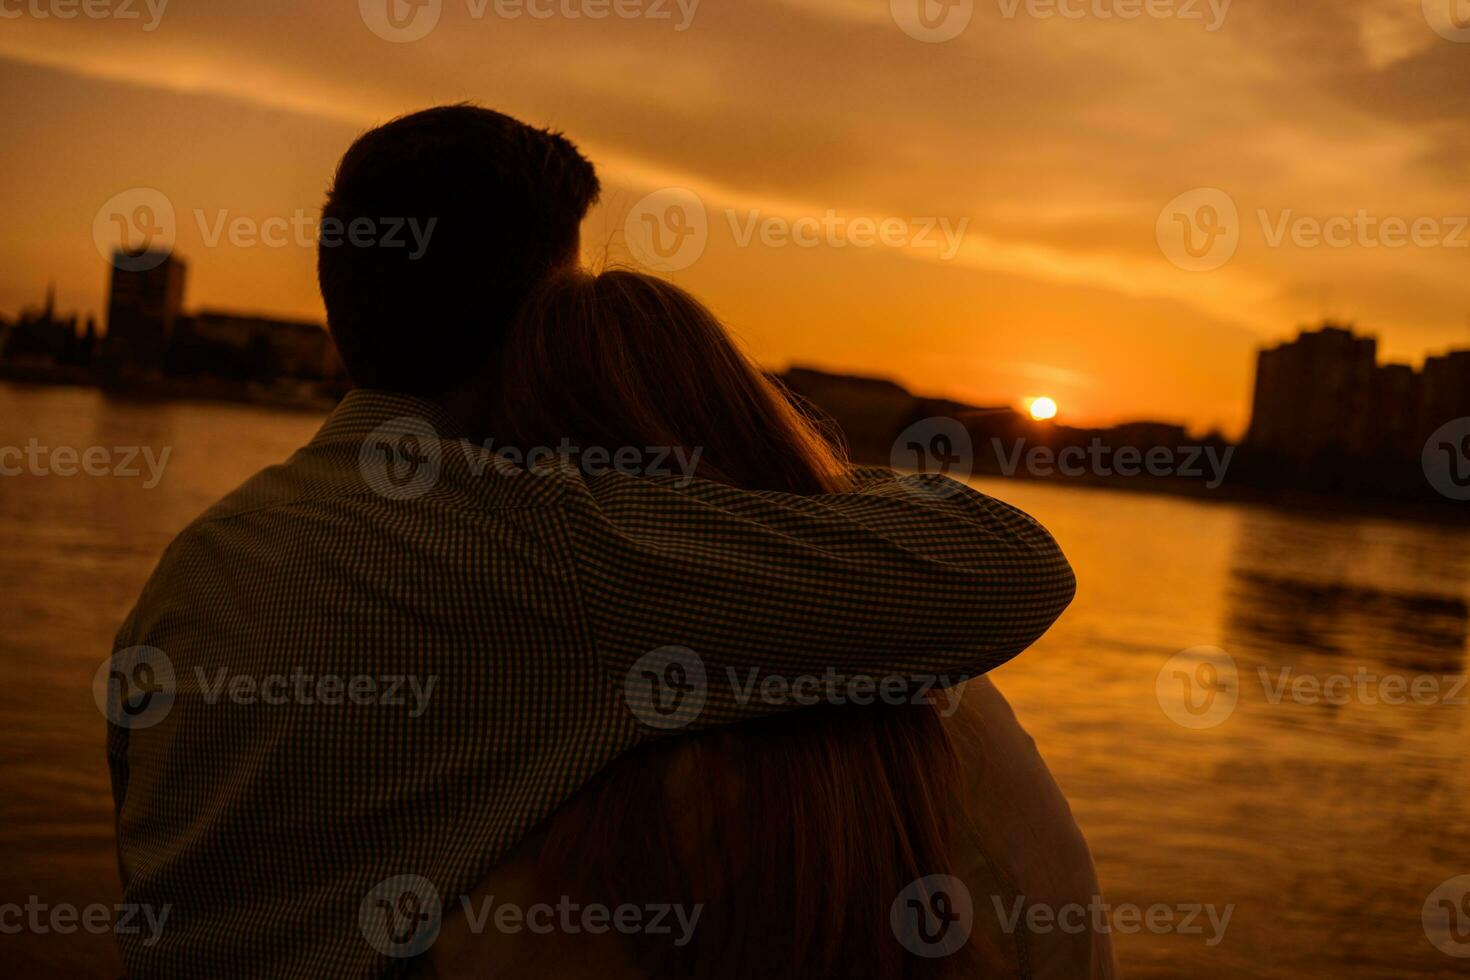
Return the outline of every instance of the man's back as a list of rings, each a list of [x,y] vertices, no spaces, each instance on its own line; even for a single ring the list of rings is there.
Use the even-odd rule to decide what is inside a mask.
[[[562,529],[533,478],[512,479],[487,473],[475,484],[452,472],[464,462],[443,453],[438,489],[408,500],[387,497],[368,486],[353,442],[333,439],[340,427],[284,464],[260,474],[196,522],[172,545],[118,641],[121,648],[143,643],[161,650],[174,671],[173,704],[156,724],[132,731],[114,726],[114,774],[119,781],[121,856],[129,901],[173,908],[157,948],[124,950],[149,972],[292,975],[361,972],[381,957],[366,936],[344,926],[378,882],[410,874],[452,890],[473,883],[501,850],[600,767],[634,727],[613,698],[586,684],[589,651]],[[365,929],[378,929],[379,909],[367,909]],[[413,952],[389,937],[387,952]],[[302,950],[315,948],[320,962],[302,961]]]
[[[706,674],[697,708],[676,723],[701,728],[779,709],[743,695],[734,680],[752,669],[771,675],[968,676],[1004,662],[1035,639],[1069,602],[1075,582],[1053,540],[1023,513],[953,485],[874,478],[861,493],[808,498],[753,492],[697,481],[685,488],[614,473],[595,480],[502,467],[467,442],[435,437],[453,425],[431,402],[362,390],[349,395],[311,444],[282,465],[263,472],[199,519],[170,547],[118,637],[109,753],[117,805],[120,862],[128,903],[170,910],[157,942],[123,936],[123,953],[133,975],[382,975],[432,943],[443,905],[469,893],[505,851],[616,754],[669,727],[648,721],[644,699],[658,697],[643,658],[675,646]]]

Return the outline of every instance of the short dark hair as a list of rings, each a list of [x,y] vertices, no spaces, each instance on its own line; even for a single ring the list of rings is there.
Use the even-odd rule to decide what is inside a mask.
[[[318,252],[318,277],[330,331],[354,384],[431,396],[450,390],[477,372],[494,352],[521,302],[547,273],[574,260],[579,225],[600,191],[593,166],[566,137],[472,104],[434,107],[399,118],[361,135],[343,155],[324,206]]]

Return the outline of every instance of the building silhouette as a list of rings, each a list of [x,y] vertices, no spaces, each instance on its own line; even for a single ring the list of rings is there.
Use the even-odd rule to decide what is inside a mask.
[[[0,320],[0,377],[41,383],[98,384],[114,389],[145,389],[153,395],[267,402],[271,404],[319,407],[347,391],[348,380],[328,331],[320,323],[217,310],[185,311],[186,263],[172,252],[114,250],[106,306],[106,332],[99,340],[96,321],[89,316],[81,333],[75,313],[65,318],[55,312],[54,288],[48,288],[45,308],[24,310],[13,324]]]
[[[1470,417],[1470,350],[1454,350],[1445,354],[1427,358],[1421,374],[1418,428],[1426,436],[1452,419]]]
[[[186,263],[170,253],[148,251],[132,252],[119,249],[113,254],[103,361],[110,374],[134,377],[160,374],[181,317],[186,273]]]
[[[303,381],[345,382],[345,374],[329,334],[321,324],[207,309],[191,314],[184,311],[186,264],[170,252],[115,252],[108,305],[105,366],[110,380],[134,381],[162,376],[260,382]]]
[[[186,374],[211,373],[264,380],[330,380],[342,378],[344,373],[329,333],[318,323],[210,310],[204,310],[183,319],[178,340],[173,349],[175,355],[167,366],[171,373]],[[212,351],[213,362],[224,365],[223,371],[203,372],[179,354],[185,351]]]
[[[1453,419],[1470,416],[1470,349],[1427,358],[1422,371],[1405,364],[1378,364],[1376,338],[1356,335],[1351,328],[1328,323],[1315,330],[1304,330],[1294,339],[1259,351],[1251,420],[1246,443],[1251,449],[1301,460],[1333,454],[1359,459],[1417,458],[1427,437],[1436,429]]]
[[[1304,458],[1327,452],[1350,453],[1361,437],[1364,419],[1379,387],[1376,338],[1356,336],[1349,328],[1328,324],[1318,330],[1301,333],[1296,339],[1259,351],[1248,442],[1253,448],[1294,458]]]
[[[1356,334],[1351,327],[1327,323],[1315,330],[1303,330],[1296,338],[1261,350],[1258,355],[1251,420],[1245,443],[1245,477],[1261,485],[1405,496],[1425,490],[1419,461],[1426,441],[1435,430],[1456,419],[1470,417],[1470,351],[1458,350],[1427,358],[1421,370],[1406,364],[1378,364],[1376,338]]]
[[[0,329],[0,358],[18,364],[86,365],[90,362],[96,338],[96,324],[92,316],[86,318],[84,330],[78,333],[78,316],[75,312],[64,316],[57,313],[55,302],[55,286],[48,285],[44,306],[38,310],[33,308],[23,311],[14,324]]]

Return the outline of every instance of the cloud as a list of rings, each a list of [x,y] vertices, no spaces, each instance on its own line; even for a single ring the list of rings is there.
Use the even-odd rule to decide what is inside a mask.
[[[440,26],[419,43],[387,44],[364,26],[354,4],[311,5],[262,0],[250,5],[171,5],[153,33],[79,20],[8,20],[0,39],[0,58],[62,72],[115,92],[153,91],[291,114],[281,131],[308,131],[313,120],[335,139],[423,104],[472,99],[569,132],[597,161],[609,186],[605,239],[615,239],[617,211],[654,186],[691,186],[714,208],[757,209],[772,215],[934,216],[967,221],[964,245],[943,271],[1008,283],[1043,319],[1079,290],[1096,297],[1091,305],[1162,321],[1184,317],[1273,336],[1290,330],[1302,316],[1304,284],[1329,282],[1395,343],[1432,343],[1459,335],[1464,255],[1450,251],[1270,247],[1259,215],[1329,217],[1365,209],[1383,217],[1462,213],[1470,129],[1470,45],[1451,44],[1429,30],[1417,4],[1385,0],[1299,0],[1293,4],[1233,5],[1218,32],[1183,21],[1006,17],[998,3],[977,3],[971,26],[951,43],[921,44],[898,30],[885,3],[829,0],[744,0],[739,4],[702,3],[685,32],[654,21],[474,18],[464,0],[446,1]],[[1154,223],[1166,202],[1194,187],[1222,187],[1243,215],[1239,253],[1217,273],[1189,274],[1168,264],[1154,241]],[[882,282],[934,318],[960,318],[958,294],[932,310],[918,291],[935,256],[920,249],[886,254]],[[252,146],[259,168],[298,168],[289,146]],[[740,254],[731,267],[768,279],[788,256],[769,257],[759,272]],[[698,269],[730,298],[759,288]],[[870,258],[847,255],[842,268],[872,276]],[[1394,292],[1412,281],[1414,301],[1393,303]],[[158,161],[164,176],[189,160]],[[225,154],[223,143],[190,152]]]

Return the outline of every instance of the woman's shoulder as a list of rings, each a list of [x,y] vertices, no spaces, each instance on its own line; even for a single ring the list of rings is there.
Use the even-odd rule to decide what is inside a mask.
[[[956,873],[969,889],[974,917],[972,943],[988,968],[985,975],[1071,980],[1075,978],[1109,978],[1115,975],[1110,936],[1091,929],[1092,909],[1101,898],[1092,854],[1066,799],[1034,741],[991,679],[982,676],[968,681],[955,710],[944,722],[960,762],[963,816],[953,854]],[[1045,910],[1037,920],[1054,923],[1044,929],[1027,927],[1033,909]],[[1079,925],[1060,928],[1062,914]]]

